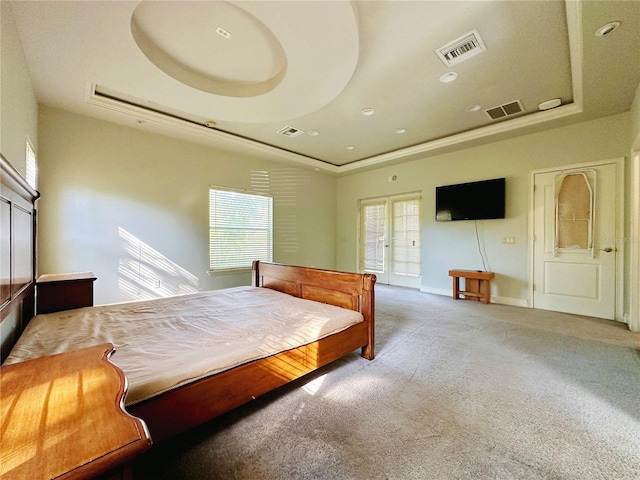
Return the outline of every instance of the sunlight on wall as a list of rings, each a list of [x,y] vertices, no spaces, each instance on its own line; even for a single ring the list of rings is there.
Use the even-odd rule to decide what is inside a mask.
[[[120,291],[132,299],[139,300],[193,293],[198,292],[198,277],[178,265],[123,228],[119,226],[119,234],[122,252],[119,260],[118,273],[118,282]]]
[[[256,170],[251,172],[251,190],[272,195],[274,202],[274,245],[278,245],[278,250],[283,253],[298,253],[299,236],[298,231],[298,213],[297,209],[298,197],[298,189],[303,188],[305,184],[310,183],[310,175],[296,168],[290,167],[281,167],[269,171]]]

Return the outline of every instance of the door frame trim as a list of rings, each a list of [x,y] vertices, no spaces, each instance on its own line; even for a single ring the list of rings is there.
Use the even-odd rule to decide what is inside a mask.
[[[530,171],[530,191],[528,227],[528,294],[527,305],[531,308],[535,308],[534,301],[534,271],[535,251],[534,246],[535,224],[534,219],[535,197],[534,187],[536,175],[559,171],[616,164],[616,177],[617,195],[615,205],[616,265],[615,298],[615,319],[624,323],[628,322],[624,314],[624,264],[625,254],[624,235],[625,191],[625,157],[617,157],[611,159],[563,165],[534,170]]]
[[[631,156],[632,157],[630,169],[631,176],[630,208],[630,236],[629,240],[630,248],[630,275],[629,296],[629,318],[628,322],[630,330],[635,331],[640,331],[640,150],[634,150]]]

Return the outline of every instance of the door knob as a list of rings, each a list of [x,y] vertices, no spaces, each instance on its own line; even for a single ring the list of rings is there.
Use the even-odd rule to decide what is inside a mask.
[[[611,247],[607,247],[603,249],[600,249],[600,251],[606,252],[608,253],[613,251],[614,249]]]

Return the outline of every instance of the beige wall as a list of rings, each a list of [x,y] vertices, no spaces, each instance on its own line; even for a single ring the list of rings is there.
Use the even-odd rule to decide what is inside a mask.
[[[640,331],[640,85],[638,85],[631,111],[631,119],[632,155],[629,184],[630,207],[629,211],[630,223],[627,233],[630,264],[629,275],[628,279],[630,292],[630,315],[629,322],[630,328],[636,331]]]
[[[267,180],[274,199],[274,261],[326,268],[335,268],[335,178],[310,170],[238,155],[51,108],[40,107],[40,180],[38,274],[84,271],[93,271],[98,277],[95,287],[96,304],[230,286],[249,283],[249,274],[208,276],[208,193],[210,185],[255,190]]]
[[[492,294],[499,302],[524,306],[528,304],[528,250],[531,170],[556,166],[622,157],[628,157],[630,141],[630,114],[624,114],[520,137],[445,154],[438,155],[408,163],[338,178],[337,201],[339,206],[337,220],[337,265],[338,269],[357,270],[357,249],[358,199],[422,190],[422,290],[450,295],[451,285],[448,269],[486,269],[478,252],[474,221],[465,221],[444,223],[434,221],[434,190],[436,186],[500,177],[507,178],[506,219],[478,221],[478,229],[486,253],[487,269],[497,272],[492,287]],[[515,244],[503,244],[502,239],[507,236],[515,237]],[[397,181],[389,182],[391,175],[397,175]]]
[[[640,151],[640,83],[637,88],[631,110],[631,131],[633,143],[631,147],[637,151]]]
[[[37,124],[38,108],[23,50],[20,42],[11,7],[10,2],[1,1],[0,6],[0,56],[1,60],[0,77],[0,151],[9,162],[24,176],[26,172],[26,141],[28,136],[37,152]]]

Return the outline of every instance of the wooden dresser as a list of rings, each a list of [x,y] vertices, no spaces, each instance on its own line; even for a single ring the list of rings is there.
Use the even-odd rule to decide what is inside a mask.
[[[104,474],[106,478],[125,478],[128,474],[124,464],[150,447],[151,441],[145,423],[125,412],[123,405],[126,383],[124,373],[107,359],[114,350],[112,344],[103,344],[83,349],[0,367],[0,480],[88,479]]]

